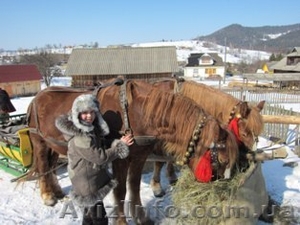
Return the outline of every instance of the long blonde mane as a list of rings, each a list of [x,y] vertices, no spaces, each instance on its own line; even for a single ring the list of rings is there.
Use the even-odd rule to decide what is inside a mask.
[[[195,102],[203,108],[210,114],[215,117],[219,117],[220,113],[222,116],[222,122],[227,123],[231,112],[236,105],[240,102],[240,100],[229,94],[207,85],[201,83],[197,83],[193,81],[186,81],[182,83],[180,91],[183,95],[194,100]],[[262,131],[264,126],[263,119],[257,107],[248,103],[249,110],[250,112],[247,118],[246,123],[246,127],[254,132],[257,137]],[[239,110],[239,108],[236,109]]]
[[[161,137],[166,140],[167,146],[166,151],[181,156],[186,152],[190,140],[196,127],[202,119],[207,118],[205,125],[202,130],[199,141],[205,151],[219,134],[219,128],[216,120],[206,114],[202,108],[201,108],[190,99],[179,94],[174,94],[163,92],[155,89],[151,91],[143,105],[144,116],[146,125],[156,127]]]

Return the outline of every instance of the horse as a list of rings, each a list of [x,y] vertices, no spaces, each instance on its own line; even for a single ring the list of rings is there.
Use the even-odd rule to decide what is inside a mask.
[[[153,82],[153,85],[157,88],[166,92],[179,93],[193,100],[208,113],[216,117],[218,116],[223,123],[227,124],[234,133],[240,150],[240,156],[239,165],[241,170],[247,168],[249,155],[245,155],[250,152],[250,158],[254,151],[256,151],[258,138],[264,127],[262,116],[260,113],[264,106],[265,101],[261,101],[256,105],[252,105],[247,102],[238,99],[227,93],[207,85],[193,81],[186,81],[178,78],[176,79],[166,79]],[[160,177],[162,168],[165,162],[161,161],[156,161],[154,164],[154,169],[152,178],[150,183],[155,196],[160,197],[164,195],[164,191],[160,183]],[[170,184],[173,185],[177,181],[174,166],[172,162],[167,162],[167,166],[166,169]]]
[[[130,148],[130,155],[125,159],[118,159],[112,162],[113,173],[118,182],[117,186],[113,191],[116,204],[116,224],[127,224],[124,209],[124,203],[126,192],[126,182],[128,182],[128,188],[130,199],[130,213],[137,224],[153,224],[143,210],[137,210],[137,206],[141,206],[140,187],[142,169],[147,158],[152,151],[154,144],[158,141],[164,142],[166,151],[173,155],[176,160],[183,166],[188,166],[194,173],[196,179],[215,179],[223,174],[226,169],[232,169],[238,156],[238,150],[234,135],[224,126],[189,99],[183,96],[159,91],[147,82],[139,80],[129,80],[120,86],[110,86],[93,92],[97,97],[101,106],[100,110],[110,129],[110,134],[106,137],[109,141],[120,137],[124,132],[131,132],[134,136],[135,142]],[[41,197],[45,205],[55,205],[58,199],[62,198],[64,194],[58,183],[55,170],[59,154],[67,155],[67,148],[62,135],[55,126],[55,118],[62,114],[68,113],[74,100],[79,94],[92,92],[85,90],[76,90],[64,87],[48,87],[37,94],[30,104],[28,110],[28,124],[33,150],[34,161],[30,174],[37,173]],[[205,162],[203,167],[201,162]],[[207,172],[207,168],[212,169]]]

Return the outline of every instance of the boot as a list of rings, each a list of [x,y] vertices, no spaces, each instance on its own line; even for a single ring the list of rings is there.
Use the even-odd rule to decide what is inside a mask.
[[[89,208],[85,207],[83,211],[83,214],[82,225],[91,225],[93,224],[93,220],[91,216]]]
[[[90,208],[91,217],[92,219],[93,225],[108,225],[108,220],[106,212],[104,205],[102,201],[98,201],[94,206]]]

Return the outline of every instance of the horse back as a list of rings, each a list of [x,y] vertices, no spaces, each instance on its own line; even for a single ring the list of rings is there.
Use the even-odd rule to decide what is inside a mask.
[[[28,108],[27,112],[27,116],[28,126],[32,132],[36,133],[40,135],[40,137],[58,140],[64,141],[63,137],[60,131],[56,128],[55,123],[55,119],[61,115],[66,114],[70,111],[73,102],[76,97],[85,92],[65,87],[49,87],[39,92],[34,98],[31,102]]]

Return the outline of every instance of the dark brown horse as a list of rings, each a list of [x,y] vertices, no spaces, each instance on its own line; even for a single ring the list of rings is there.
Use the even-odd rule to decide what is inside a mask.
[[[263,108],[265,101],[261,101],[256,105],[252,105],[247,102],[239,100],[231,95],[210,86],[192,81],[188,81],[171,79],[155,82],[153,85],[159,89],[168,92],[179,93],[193,100],[208,113],[215,117],[221,117],[221,121],[228,125],[235,135],[240,148],[240,164],[247,164],[247,159],[245,155],[248,152],[255,151],[257,139],[263,129],[264,125],[262,117],[260,113]],[[161,196],[165,193],[161,186],[160,181],[161,169],[165,163],[160,161],[154,162],[154,170],[151,182],[151,186],[155,196]],[[171,184],[176,181],[176,176],[172,162],[168,162],[166,170]]]
[[[141,206],[140,191],[141,174],[144,164],[156,141],[162,141],[166,144],[165,149],[177,159],[181,164],[185,164],[191,168],[198,180],[209,175],[209,180],[223,174],[225,169],[231,169],[236,162],[238,155],[238,149],[233,134],[225,128],[215,119],[207,114],[191,100],[183,96],[162,92],[156,89],[151,85],[142,81],[129,81],[121,86],[112,86],[101,89],[97,94],[101,107],[101,111],[110,128],[109,140],[120,138],[120,132],[132,132],[135,138],[135,142],[130,148],[130,155],[125,159],[118,159],[113,162],[113,172],[119,184],[113,191],[117,207],[117,224],[127,224],[124,215],[124,202],[126,191],[126,181],[128,181],[131,215],[137,224],[151,224],[150,220],[146,217],[143,210],[137,212],[137,206]],[[39,179],[41,197],[46,205],[54,205],[58,198],[62,198],[64,194],[57,181],[56,174],[50,169],[55,168],[59,154],[66,154],[67,149],[61,133],[56,129],[54,121],[57,116],[68,112],[71,108],[73,100],[82,93],[88,93],[71,90],[67,88],[51,87],[40,92],[33,100],[28,110],[30,133],[34,154],[34,164],[31,171],[40,174]],[[209,162],[203,169],[201,162]],[[207,168],[212,169],[207,173]]]

